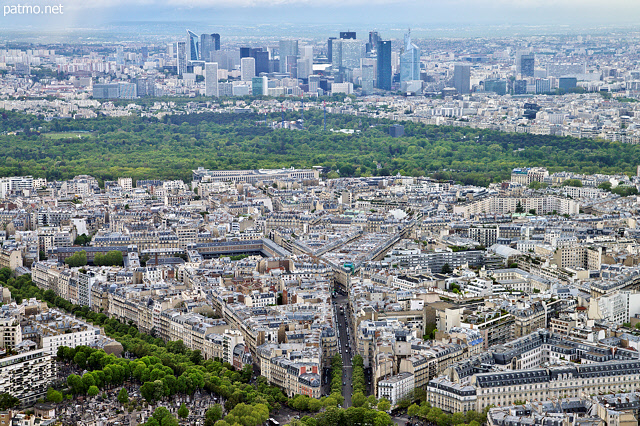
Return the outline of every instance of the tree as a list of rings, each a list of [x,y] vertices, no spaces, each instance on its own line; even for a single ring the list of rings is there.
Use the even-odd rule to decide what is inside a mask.
[[[185,419],[187,418],[189,414],[189,410],[183,402],[177,412],[177,413],[180,418]]]
[[[11,408],[18,407],[20,404],[20,400],[12,395],[8,393],[4,393],[0,394],[0,410],[7,410]]]
[[[94,397],[98,395],[99,391],[98,387],[94,385],[93,385],[88,388],[87,393],[89,396]]]
[[[352,406],[355,407],[362,407],[367,401],[367,399],[362,392],[357,392],[352,395]]]
[[[62,402],[63,398],[63,397],[62,393],[50,387],[49,387],[47,391],[47,399],[49,402],[56,403],[56,404]]]
[[[417,416],[420,412],[420,406],[414,403],[408,407],[408,411],[407,412],[408,416],[412,417]]]
[[[162,419],[161,426],[179,426],[179,422],[177,420],[174,416],[170,414]]]
[[[516,204],[516,208],[515,212],[518,213],[524,213],[525,211],[525,210],[521,202],[519,201],[518,200]]]
[[[202,359],[201,351],[198,349],[197,349],[191,352],[190,360],[194,363],[192,364],[198,365],[202,362],[203,358]]]
[[[465,423],[465,416],[464,414],[460,412],[456,412],[451,415],[451,423],[452,425],[456,425],[460,424]]]
[[[391,419],[390,415],[385,412],[377,412],[375,416],[374,422],[374,426],[385,426],[392,425],[393,423]]]
[[[390,402],[385,398],[381,398],[379,401],[377,406],[378,410],[386,412],[390,410],[391,406]]]
[[[308,403],[308,410],[312,412],[318,412],[322,408],[322,404],[321,401],[315,398],[311,398]]]
[[[149,403],[152,403],[156,401],[155,394],[156,396],[154,382],[152,382],[146,381],[140,388],[140,393],[143,398]]]
[[[120,403],[124,405],[125,404],[129,402],[129,397],[127,389],[123,387],[118,393],[117,398]]]
[[[85,250],[81,250],[66,259],[65,258],[65,263],[71,267],[78,267],[87,265],[87,257],[86,252]]]
[[[75,355],[73,359],[74,363],[78,365],[82,369],[86,368],[87,358],[86,352],[80,351],[75,354]]]
[[[598,188],[608,191],[611,191],[612,187],[612,183],[608,181],[606,181],[597,186],[599,187]]]
[[[442,266],[441,271],[441,273],[444,274],[448,274],[452,272],[452,270],[449,264],[447,263],[446,263]]]
[[[218,421],[222,419],[223,411],[222,407],[219,403],[209,407],[205,414],[205,421],[204,426],[213,426]]]
[[[305,395],[297,395],[291,400],[290,405],[292,408],[298,411],[307,411],[308,407],[309,397]]]
[[[90,237],[83,233],[83,234],[77,236],[74,241],[74,245],[81,246],[87,246],[90,241],[91,241],[91,237]]]
[[[77,375],[73,374],[72,374],[67,377],[67,384],[71,390],[74,395],[76,395],[84,393],[85,388],[81,377]]]
[[[161,424],[162,421],[164,417],[169,416],[171,415],[168,409],[164,407],[157,407],[154,412],[153,414],[153,418],[155,419]]]
[[[94,260],[94,264],[100,266],[123,266],[123,257],[121,251],[117,250],[113,250],[108,252],[105,254],[96,253]]]
[[[86,372],[82,377],[82,381],[85,389],[88,391],[89,388],[96,385],[96,381],[92,373],[90,372]]]
[[[561,185],[562,186],[582,187],[583,185],[581,180],[577,179],[568,179],[564,181],[563,181]]]

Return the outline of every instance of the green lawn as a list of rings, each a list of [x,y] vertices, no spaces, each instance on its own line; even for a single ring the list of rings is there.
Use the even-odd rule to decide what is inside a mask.
[[[92,135],[88,132],[51,132],[49,133],[43,133],[42,135],[47,138],[56,140],[60,139],[79,138],[86,138]]]

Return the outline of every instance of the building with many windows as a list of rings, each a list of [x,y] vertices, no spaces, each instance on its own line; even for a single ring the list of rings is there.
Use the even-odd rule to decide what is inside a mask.
[[[391,402],[392,407],[397,405],[399,401],[409,395],[416,388],[414,374],[407,372],[402,372],[387,379],[380,380],[377,385],[377,398],[380,399],[384,398]]]

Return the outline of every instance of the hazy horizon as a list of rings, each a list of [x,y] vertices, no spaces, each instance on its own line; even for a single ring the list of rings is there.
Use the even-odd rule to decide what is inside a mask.
[[[410,26],[417,37],[461,37],[582,33],[601,32],[612,27],[635,31],[640,14],[640,3],[634,4],[621,0],[613,0],[606,3],[592,0],[540,0],[534,3],[526,0],[460,0],[411,2],[403,0],[326,0],[322,2],[306,0],[234,0],[207,1],[203,0],[117,0],[113,1],[99,0],[89,3],[78,0],[61,1],[63,15],[4,15],[1,27],[4,35],[11,33],[37,39],[39,35],[53,32],[59,34],[82,33],[111,36],[131,34],[167,36],[182,34],[187,26],[198,32],[217,32],[231,37],[239,29],[251,28],[256,37],[264,33],[281,36],[298,34],[309,37],[326,35],[337,30],[351,29],[360,32],[376,29],[389,32],[388,37],[395,36]],[[3,7],[14,3],[2,0]],[[41,4],[54,4],[48,1]]]

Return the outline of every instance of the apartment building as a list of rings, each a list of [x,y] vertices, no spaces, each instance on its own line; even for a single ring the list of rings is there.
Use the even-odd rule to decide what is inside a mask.
[[[378,381],[377,386],[377,398],[380,399],[384,398],[390,401],[392,407],[396,406],[400,400],[410,395],[416,387],[414,375],[408,372],[402,372],[387,379]]]
[[[537,214],[545,214],[555,212],[559,214],[578,214],[580,209],[580,204],[575,200],[553,196],[537,197],[496,197],[492,196],[476,201],[464,204],[454,205],[453,210],[454,214],[462,215],[466,219],[485,213],[498,214],[515,213],[519,206],[526,212],[531,210],[535,210]]]
[[[292,397],[299,394],[319,399],[321,395],[321,353],[314,348],[305,347],[304,344],[266,344],[258,347],[257,351],[261,374],[271,383],[282,388],[287,396]]]
[[[57,367],[53,356],[44,349],[33,349],[11,356],[4,356],[0,355],[0,393],[9,393],[20,400],[24,404],[30,404],[35,403],[37,399],[41,398],[45,395],[48,388],[56,377]]]

